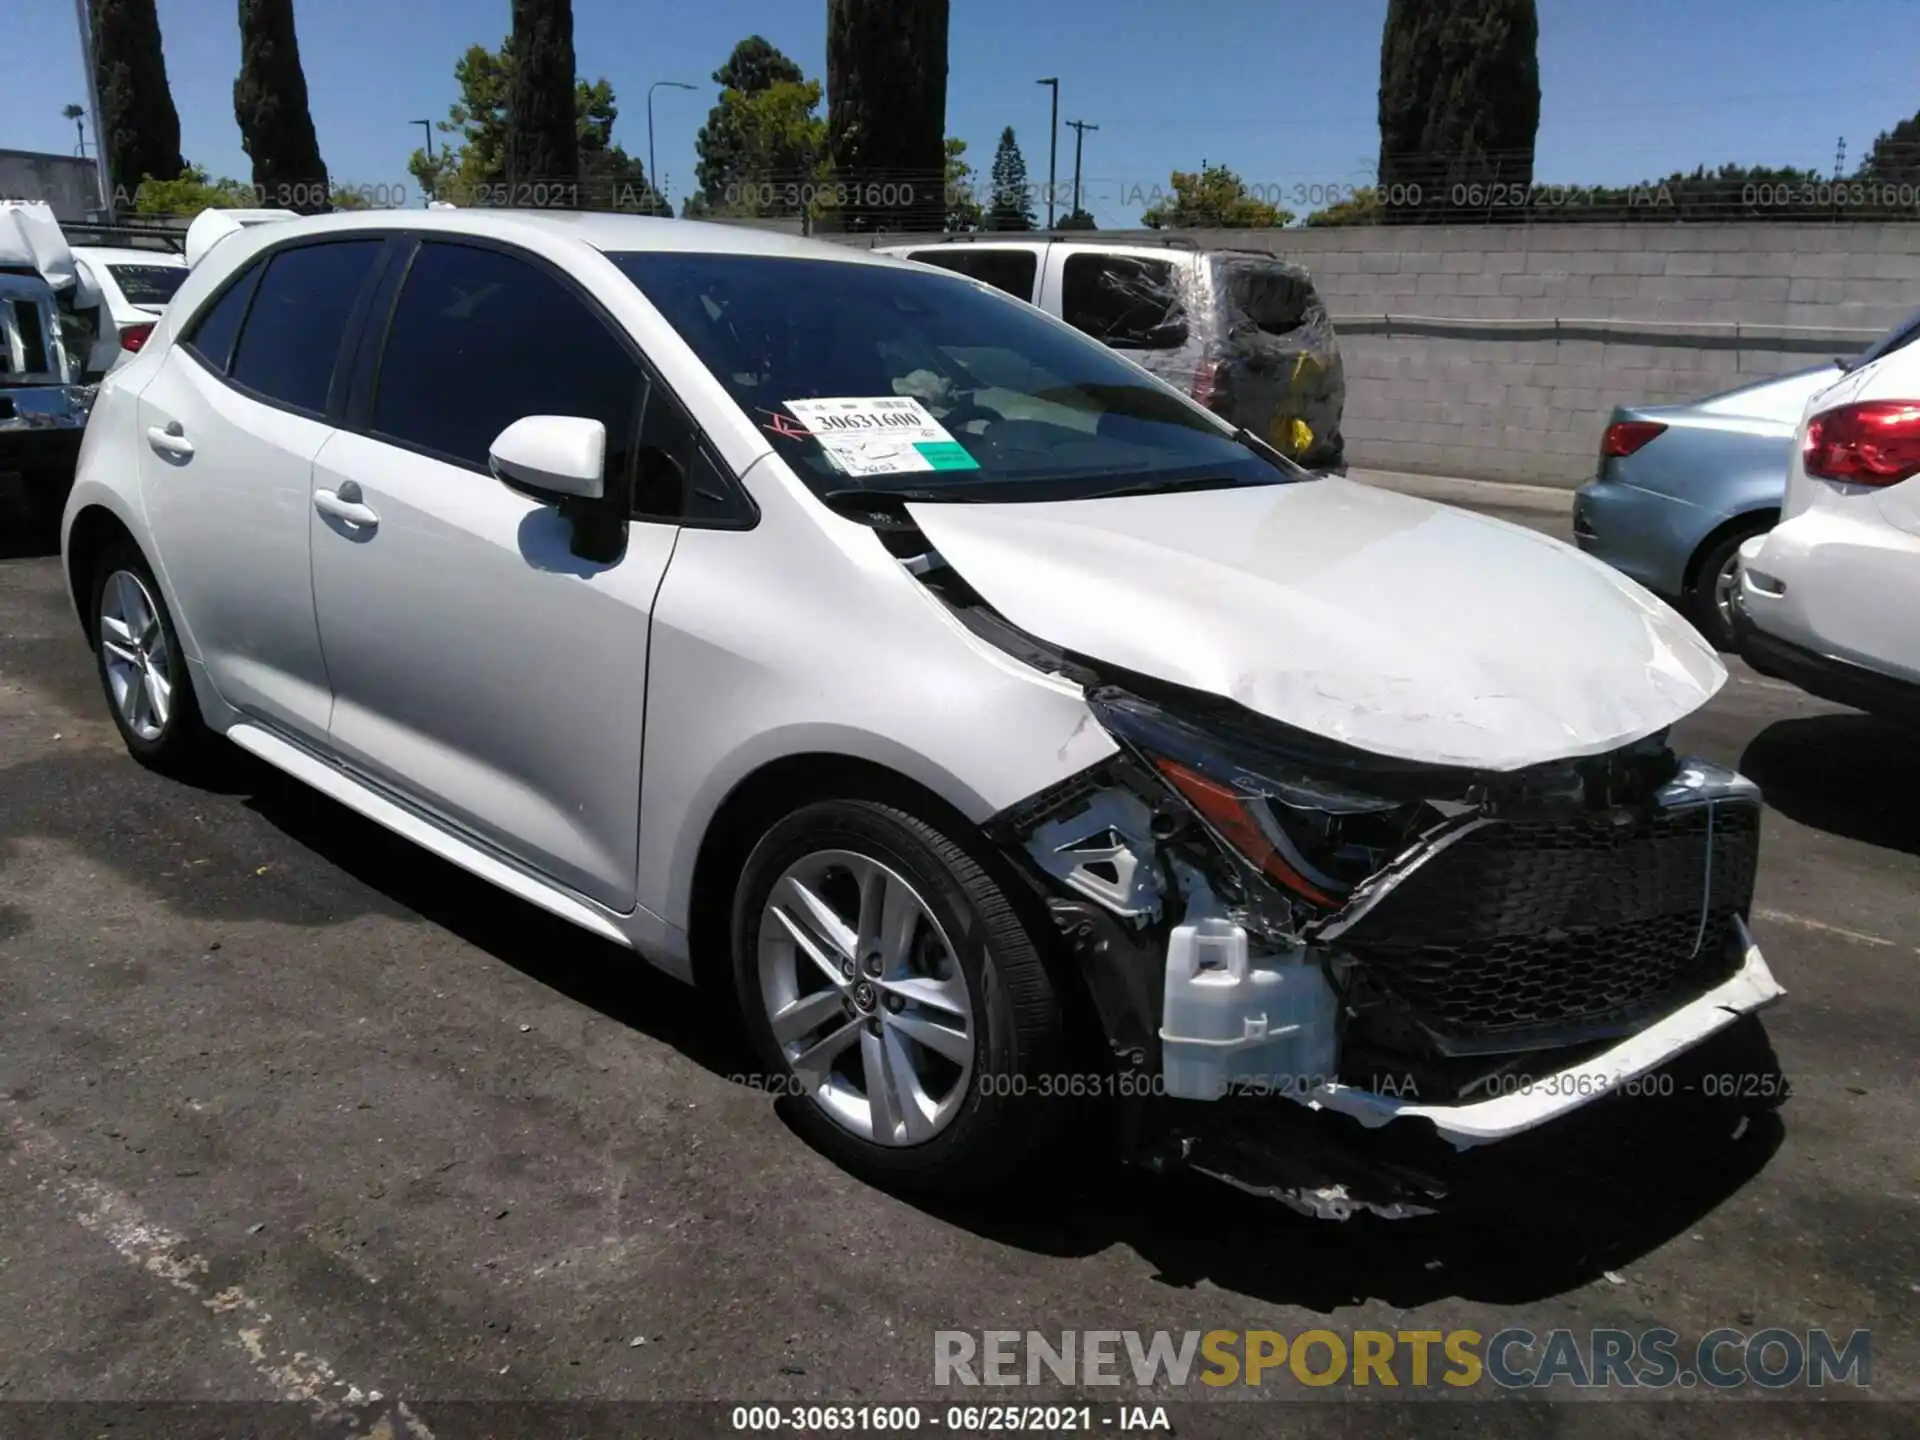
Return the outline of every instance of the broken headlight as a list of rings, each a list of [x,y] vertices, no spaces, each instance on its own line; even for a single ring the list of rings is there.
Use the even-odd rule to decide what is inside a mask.
[[[1088,698],[1101,723],[1159,777],[1224,847],[1292,901],[1324,913],[1340,908],[1355,888],[1401,853],[1438,815],[1404,774],[1371,777],[1352,766],[1323,765],[1244,736],[1226,735],[1170,714],[1158,705],[1123,691],[1103,689]]]

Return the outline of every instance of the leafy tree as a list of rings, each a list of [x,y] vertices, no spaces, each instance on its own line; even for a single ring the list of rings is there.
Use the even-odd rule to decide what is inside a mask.
[[[1153,229],[1270,228],[1287,225],[1295,218],[1293,213],[1280,209],[1249,194],[1241,178],[1223,165],[1207,166],[1204,161],[1200,173],[1174,171],[1170,177],[1173,194],[1148,209],[1141,218],[1144,224]]]
[[[1016,141],[1013,127],[1003,128],[991,169],[992,196],[987,228],[998,231],[1030,231],[1036,228],[1026,163]]]
[[[736,189],[745,180],[743,146],[737,115],[742,100],[778,84],[804,82],[801,68],[762,37],[754,34],[739,42],[712,78],[722,89],[722,95],[696,137],[696,179],[701,193],[700,202],[709,214],[713,206],[726,204],[730,187]]]
[[[1876,137],[1868,155],[1859,168],[1857,178],[1887,184],[1912,186],[1920,183],[1920,115],[1899,122],[1891,131],[1883,132]]]
[[[1098,226],[1092,214],[1084,209],[1076,209],[1060,219],[1057,223],[1057,229],[1064,231],[1090,231],[1097,230]]]
[[[972,168],[964,159],[968,142],[956,137],[948,137],[945,142],[945,156],[946,210],[943,229],[952,234],[979,230],[983,222],[983,211],[975,191],[976,180]]]
[[[187,167],[180,150],[180,124],[168,84],[155,0],[91,0],[90,14],[99,104],[99,145],[114,183],[129,195],[147,178],[165,181],[180,177]]]
[[[818,113],[823,95],[818,81],[781,81],[749,94],[723,91],[723,103],[731,102],[740,178],[715,208],[718,214],[751,217],[792,217],[806,212],[816,218],[827,208],[827,123]]]
[[[1381,210],[1377,189],[1363,186],[1347,199],[1311,213],[1306,217],[1305,224],[1310,227],[1332,227],[1380,224]]]
[[[1532,182],[1540,106],[1536,0],[1389,0],[1382,44],[1378,109],[1380,134],[1379,187],[1388,202],[1386,219],[1403,222],[1444,216],[1446,207],[1432,202],[1461,184],[1527,186]]]
[[[239,0],[242,64],[234,86],[234,106],[245,149],[251,158],[253,184],[269,199],[303,214],[328,209],[329,183],[309,109],[308,92],[298,50],[291,0]]]
[[[836,189],[843,194],[843,224],[852,231],[935,229],[945,217],[945,140],[949,0],[828,0],[827,69],[829,147]]]
[[[429,158],[424,149],[415,149],[407,165],[426,197],[464,204],[489,202],[507,179],[508,111],[513,66],[510,39],[495,52],[478,45],[470,46],[453,67],[461,98],[437,128],[449,140]],[[671,211],[648,184],[643,164],[611,138],[618,112],[611,84],[603,77],[592,83],[575,81],[575,117],[582,204],[589,208],[665,214]]]
[[[133,211],[139,215],[190,218],[209,208],[247,208],[256,205],[255,193],[241,182],[228,178],[212,179],[203,167],[188,165],[171,180],[145,179],[134,197]]]
[[[574,182],[581,178],[571,0],[513,0],[510,51],[507,169],[509,181],[517,185]],[[509,203],[523,203],[517,192]]]

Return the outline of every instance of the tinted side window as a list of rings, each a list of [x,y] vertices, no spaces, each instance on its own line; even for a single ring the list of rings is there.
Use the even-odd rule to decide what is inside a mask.
[[[381,360],[371,419],[374,432],[485,470],[491,443],[506,426],[528,415],[564,415],[598,419],[607,426],[607,476],[628,472],[643,372],[605,323],[556,277],[527,261],[498,251],[431,241],[420,246],[398,298]]]
[[[363,284],[369,277],[383,242],[378,239],[299,246],[273,255],[258,285],[234,354],[230,372],[232,380],[268,398],[315,414],[325,411],[329,389],[345,330]]]
[[[986,250],[955,246],[913,252],[909,259],[935,265],[982,281],[1023,300],[1032,301],[1037,270],[1037,251],[1024,249]]]
[[[263,267],[257,262],[229,285],[213,304],[202,311],[183,341],[200,359],[217,372],[225,373],[245,314]]]
[[[1062,316],[1071,324],[1112,347],[1123,349],[1173,349],[1185,344],[1188,333],[1184,309],[1175,285],[1173,262],[1087,253],[1069,255],[1063,267]]]

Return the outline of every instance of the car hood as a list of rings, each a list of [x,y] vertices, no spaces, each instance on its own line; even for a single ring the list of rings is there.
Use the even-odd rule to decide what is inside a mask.
[[[1607,751],[1653,733],[1698,708],[1723,685],[1727,673],[1712,648],[1671,608],[1611,569],[1546,535],[1457,509],[1336,478],[1270,486],[1056,502],[998,504],[912,503],[910,516],[949,565],[1012,624],[1089,659],[1225,697],[1286,724],[1384,756],[1497,770]]]

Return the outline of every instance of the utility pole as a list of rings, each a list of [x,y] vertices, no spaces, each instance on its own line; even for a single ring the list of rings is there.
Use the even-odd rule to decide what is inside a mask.
[[[1082,151],[1085,131],[1091,130],[1098,131],[1098,125],[1078,120],[1066,122],[1069,127],[1076,130],[1073,188],[1073,202],[1072,215],[1078,215],[1082,209],[1081,197]]]
[[[1050,130],[1048,195],[1047,200],[1047,230],[1052,231],[1055,223],[1055,205],[1057,189],[1057,140],[1059,125],[1059,77],[1049,77],[1036,81],[1037,84],[1048,86],[1052,89],[1052,114]]]
[[[113,220],[112,179],[109,170],[109,155],[104,140],[93,38],[87,0],[75,0],[83,62],[95,137],[96,178],[101,210],[108,221]]]

